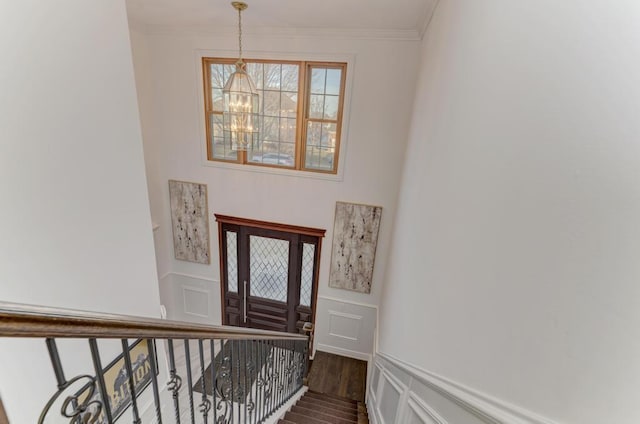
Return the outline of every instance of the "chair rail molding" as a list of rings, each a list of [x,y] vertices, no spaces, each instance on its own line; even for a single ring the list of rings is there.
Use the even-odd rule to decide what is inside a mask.
[[[474,423],[501,424],[561,424],[525,409],[466,386],[387,354],[379,352],[374,356],[373,378],[378,384],[370,384],[368,396],[370,400],[368,404],[369,414],[377,424],[406,423],[410,416],[422,422],[426,424],[443,424],[460,422],[448,416],[445,410],[451,413],[452,408],[461,413],[467,413],[475,418]],[[382,418],[381,407],[390,407],[389,399],[385,399],[385,386],[393,382],[394,389],[400,387],[404,390],[399,398],[394,422],[387,422]],[[433,397],[419,394],[428,392],[438,395],[447,402],[449,407],[440,409],[431,402]]]

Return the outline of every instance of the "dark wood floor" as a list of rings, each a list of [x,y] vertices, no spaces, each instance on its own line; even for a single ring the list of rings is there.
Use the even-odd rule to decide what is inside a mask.
[[[0,401],[0,424],[8,424],[9,422],[6,415],[2,402],[1,398]]]
[[[365,398],[367,367],[367,362],[319,351],[316,351],[314,358],[308,377],[308,383],[309,389],[320,393],[324,393],[348,398],[357,401],[364,402]]]

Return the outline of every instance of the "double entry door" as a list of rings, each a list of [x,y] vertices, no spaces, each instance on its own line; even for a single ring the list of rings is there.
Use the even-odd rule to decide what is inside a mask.
[[[314,322],[317,291],[318,269],[323,230],[216,215],[219,228],[223,325],[228,325],[297,333],[305,322]]]

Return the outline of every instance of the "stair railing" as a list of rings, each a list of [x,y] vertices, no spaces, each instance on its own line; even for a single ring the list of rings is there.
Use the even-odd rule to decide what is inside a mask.
[[[0,337],[44,338],[43,348],[48,351],[57,385],[49,401],[43,407],[38,423],[43,424],[51,414],[58,414],[71,424],[129,422],[123,415],[126,409],[134,424],[143,424],[143,414],[138,401],[144,394],[153,400],[152,418],[144,422],[181,424],[201,422],[217,424],[262,423],[301,389],[307,372],[308,336],[235,327],[202,325],[182,322],[5,303],[0,302]],[[59,339],[86,339],[85,351],[75,355],[85,355],[92,365],[93,372],[67,378],[58,344]],[[120,348],[114,360],[112,348],[109,365],[105,366],[105,356],[100,345],[116,339]],[[158,351],[166,358],[163,370]]]

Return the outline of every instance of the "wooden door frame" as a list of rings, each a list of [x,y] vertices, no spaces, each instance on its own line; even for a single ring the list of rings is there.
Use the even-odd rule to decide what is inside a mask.
[[[325,236],[326,230],[322,229],[278,223],[250,219],[218,214],[214,214],[218,226],[220,285],[221,307],[221,321],[224,325],[226,312],[225,297],[226,274],[222,271],[227,268],[225,262],[227,256],[222,254],[226,251],[226,246],[223,246],[223,224],[229,224],[240,227],[249,227],[266,230],[294,233],[304,236],[308,236],[317,238],[317,250],[314,265],[314,270],[311,301],[312,319],[311,323],[315,326],[319,285],[319,271],[322,240]],[[238,281],[238,295],[240,292],[240,278]],[[294,309],[298,306],[294,304]]]

